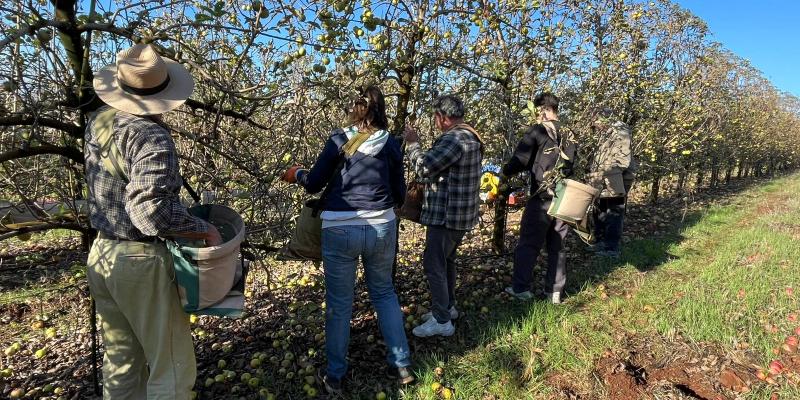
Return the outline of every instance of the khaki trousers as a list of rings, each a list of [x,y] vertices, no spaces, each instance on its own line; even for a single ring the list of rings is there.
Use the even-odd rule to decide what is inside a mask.
[[[171,255],[163,243],[145,243],[97,238],[93,244],[88,257],[88,276],[90,291],[95,300],[97,312],[101,320],[102,334],[105,350],[103,362],[103,398],[112,400],[167,399],[188,399],[196,378],[196,364],[188,317],[181,308],[174,279]]]

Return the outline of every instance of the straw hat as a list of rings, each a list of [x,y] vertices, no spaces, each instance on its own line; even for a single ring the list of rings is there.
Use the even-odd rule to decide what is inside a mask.
[[[160,57],[150,45],[144,44],[138,44],[118,53],[116,64],[108,66],[96,73],[93,84],[96,93],[105,103],[119,110],[138,115],[151,115],[164,113],[176,108],[185,102],[190,96],[194,87],[192,76],[184,66],[172,60]]]

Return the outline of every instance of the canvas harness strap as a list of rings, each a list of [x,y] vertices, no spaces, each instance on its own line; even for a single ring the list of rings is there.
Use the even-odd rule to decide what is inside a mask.
[[[94,130],[100,150],[100,157],[105,170],[114,177],[121,180],[127,184],[129,180],[127,173],[127,168],[122,154],[114,139],[114,132],[113,127],[117,110],[112,107],[96,116],[93,124]],[[200,204],[200,197],[192,187],[181,177],[183,185],[196,204]]]
[[[114,121],[117,110],[112,107],[101,113],[95,118],[94,125],[94,129],[100,149],[100,157],[106,171],[116,178],[128,183],[129,182],[126,168],[123,157],[114,139],[113,128]]]

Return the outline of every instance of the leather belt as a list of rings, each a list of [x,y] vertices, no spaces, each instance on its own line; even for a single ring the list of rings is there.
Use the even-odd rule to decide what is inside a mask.
[[[142,238],[134,239],[130,239],[122,238],[107,234],[99,230],[98,234],[98,238],[108,240],[127,241],[144,243],[148,243],[152,244],[161,242],[160,238],[156,236],[147,236]]]

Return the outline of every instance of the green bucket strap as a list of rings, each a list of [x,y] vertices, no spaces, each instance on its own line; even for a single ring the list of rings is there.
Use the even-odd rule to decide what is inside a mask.
[[[104,111],[97,116],[94,121],[94,129],[100,149],[100,156],[106,171],[116,178],[128,183],[127,172],[124,159],[114,139],[113,128],[114,121],[117,110],[113,108],[109,108],[108,110]]]

